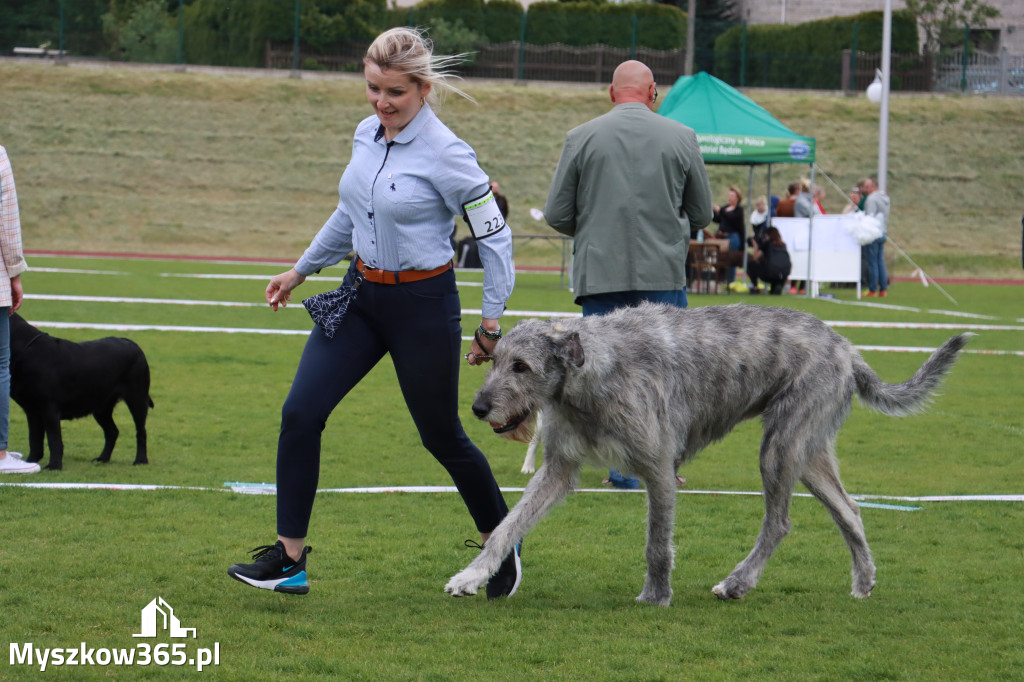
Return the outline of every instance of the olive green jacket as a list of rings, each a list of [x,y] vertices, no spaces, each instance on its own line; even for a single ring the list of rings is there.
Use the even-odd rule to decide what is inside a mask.
[[[617,105],[611,111],[568,132],[544,210],[545,219],[556,231],[574,237],[573,285],[577,303],[582,296],[611,292],[649,290],[655,291],[680,290],[686,285],[685,266],[691,230],[707,226],[712,220],[712,197],[708,177],[694,130],[653,112],[643,104],[630,102]]]

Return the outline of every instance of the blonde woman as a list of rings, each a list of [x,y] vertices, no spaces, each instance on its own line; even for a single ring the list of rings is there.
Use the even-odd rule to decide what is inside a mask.
[[[235,579],[260,588],[294,594],[308,593],[305,543],[318,482],[322,430],[333,409],[382,358],[391,356],[402,394],[425,448],[447,469],[468,508],[483,542],[509,511],[485,457],[465,434],[458,415],[458,383],[461,347],[460,301],[451,264],[453,251],[449,237],[457,221],[466,215],[484,266],[482,319],[477,323],[467,362],[476,366],[488,359],[501,335],[499,321],[514,283],[511,237],[473,150],[440,121],[431,107],[440,91],[460,92],[449,83],[445,72],[456,60],[433,55],[431,43],[418,31],[397,27],[378,36],[364,55],[365,94],[373,112],[355,130],[351,159],[340,180],[338,206],[293,268],[272,278],[264,295],[274,311],[290,302],[291,293],[310,275],[356,252],[337,298],[317,298],[318,306],[307,305],[317,322],[309,337],[283,410],[277,457],[277,542],[251,551],[255,563],[233,565],[228,572]],[[516,548],[487,586],[488,597],[511,596],[518,587],[522,569]],[[333,445],[357,462],[367,457],[359,432],[344,431],[344,441]],[[394,426],[385,421],[378,427],[385,432]]]

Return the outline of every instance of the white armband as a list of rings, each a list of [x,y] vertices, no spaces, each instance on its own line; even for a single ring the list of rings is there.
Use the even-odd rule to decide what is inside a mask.
[[[506,227],[506,223],[497,205],[492,191],[488,190],[485,194],[464,204],[463,208],[472,236],[477,240],[483,239],[499,232]]]

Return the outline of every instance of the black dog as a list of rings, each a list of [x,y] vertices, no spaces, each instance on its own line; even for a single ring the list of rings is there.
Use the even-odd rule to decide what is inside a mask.
[[[62,468],[63,446],[60,421],[92,415],[103,429],[105,440],[103,452],[93,461],[108,462],[119,433],[113,419],[113,410],[119,401],[124,400],[135,422],[137,441],[136,465],[148,463],[145,424],[149,408],[154,406],[149,394],[150,374],[148,363],[142,349],[130,339],[111,337],[79,343],[50,336],[31,325],[17,314],[10,316],[11,356],[11,398],[25,410],[28,422],[30,451],[26,461],[37,462],[43,458],[44,433],[49,442],[50,458],[47,469],[58,470]]]

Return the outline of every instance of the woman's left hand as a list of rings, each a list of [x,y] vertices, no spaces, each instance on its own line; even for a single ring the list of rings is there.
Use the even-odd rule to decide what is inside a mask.
[[[12,315],[21,307],[23,299],[23,287],[21,282],[20,275],[11,278],[11,286],[12,304],[9,309],[9,314]]]
[[[474,337],[471,343],[470,353],[465,356],[468,363],[475,366],[480,365],[493,359],[492,355],[495,347],[500,339],[491,340],[477,332],[474,332]],[[500,329],[496,326],[495,329]]]
[[[471,350],[466,357],[468,364],[476,366],[492,360],[492,354],[497,341],[492,342],[486,339],[482,339],[484,346],[482,347],[480,342],[476,337],[471,343]]]

